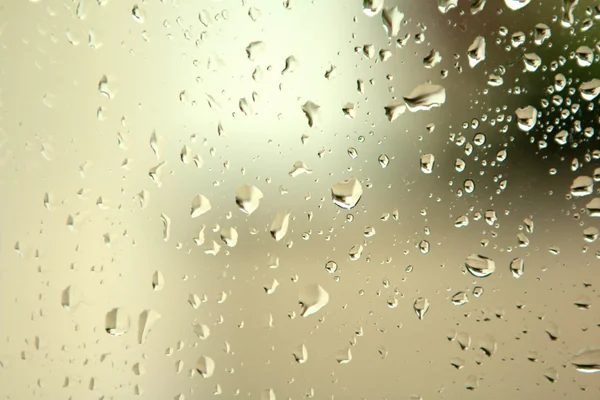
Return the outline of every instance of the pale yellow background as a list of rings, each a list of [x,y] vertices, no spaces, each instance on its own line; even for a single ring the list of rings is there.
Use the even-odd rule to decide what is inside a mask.
[[[0,397],[4,399],[134,399],[138,384],[145,399],[209,399],[219,384],[222,399],[260,399],[262,390],[272,388],[278,399],[300,399],[312,391],[317,399],[402,399],[419,394],[425,399],[598,399],[598,376],[579,373],[568,362],[583,346],[600,346],[597,284],[600,276],[595,243],[585,253],[582,229],[595,223],[584,212],[580,221],[573,218],[590,199],[565,200],[574,177],[594,173],[594,162],[573,173],[570,160],[598,147],[595,140],[574,149],[552,147],[541,153],[514,121],[490,125],[490,120],[532,103],[538,110],[554,72],[522,73],[522,52],[537,52],[546,64],[584,44],[593,47],[599,30],[571,34],[552,18],[561,16],[560,1],[534,1],[520,12],[511,12],[502,1],[490,0],[481,14],[470,16],[467,0],[444,16],[433,0],[397,1],[405,17],[398,37],[411,34],[407,47],[400,49],[385,35],[380,16],[366,17],[358,0],[295,0],[287,10],[281,1],[130,0],[0,0],[0,347]],[[401,115],[394,123],[387,120],[382,108],[427,81],[445,86],[448,100],[440,109]],[[352,175],[362,182],[364,194],[349,224],[345,212],[331,203],[330,187]],[[316,282],[330,294],[329,304],[316,314],[301,319],[298,295],[302,287]],[[235,204],[235,190],[245,183],[257,186],[265,194],[257,211],[248,217]],[[495,259],[497,271],[481,280],[464,272],[464,259],[473,252]],[[123,337],[111,337],[104,331],[105,314],[120,306],[131,316],[131,328]],[[207,244],[221,241],[213,226],[236,227],[240,240],[235,248],[223,246],[216,256],[204,254]],[[471,70],[465,51],[478,34],[487,40],[487,59]],[[276,213],[287,210],[292,217],[286,238],[277,243],[267,232]],[[137,343],[139,314],[150,309],[162,315],[143,345]],[[486,148],[476,148],[471,156],[449,140],[451,133],[464,135],[469,143],[478,131],[487,134]],[[384,63],[354,53],[355,47],[366,44],[393,51],[391,59]],[[553,47],[532,45],[531,34],[538,21],[551,25]],[[309,99],[322,107],[321,125],[310,129],[300,107]],[[217,367],[212,378],[189,375],[201,354],[213,358]],[[199,218],[190,219],[190,203],[198,193],[207,196],[213,209]],[[536,223],[529,248],[517,249],[517,233],[528,216]],[[584,70],[571,61],[559,71],[589,81],[598,71],[596,64]],[[82,296],[70,312],[61,306],[61,292],[70,285]],[[474,212],[494,209],[499,217],[497,228],[472,219]],[[205,161],[202,169],[179,161],[184,144]],[[505,65],[504,85],[485,93],[487,77]],[[446,338],[452,331],[469,333],[472,341],[467,352]],[[529,42],[517,50],[505,51],[512,32],[525,31]],[[525,274],[516,281],[507,265],[516,256],[525,258]],[[247,59],[246,45],[263,40],[266,50],[255,62]],[[430,153],[437,157],[433,175],[419,170],[419,156]],[[411,307],[417,297],[426,297],[432,306],[421,321]],[[430,70],[421,62],[433,47],[441,52],[443,63]],[[497,342],[497,353],[487,358],[478,346],[491,334]],[[458,199],[456,191],[468,177],[476,181],[476,192]],[[246,116],[237,108],[240,98],[251,100],[255,91],[254,116]],[[300,159],[314,172],[293,178],[287,174]],[[458,291],[468,291],[470,303],[454,307],[449,298]],[[508,160],[492,168],[488,165],[508,141]],[[309,361],[297,365],[291,353],[305,343]],[[358,104],[357,118],[347,120],[340,109],[348,102]],[[348,249],[360,243],[366,246],[360,261],[349,261]],[[152,291],[152,276],[159,269],[165,277],[164,290]],[[299,61],[297,71],[282,76],[286,58],[292,55]],[[192,324],[206,324],[211,330],[207,341],[197,338]],[[339,283],[323,268],[328,259],[339,263]],[[149,178],[149,170],[163,161],[160,187]],[[170,239],[163,241],[161,213],[171,217]],[[351,346],[352,362],[338,365],[335,355]],[[553,322],[560,328],[560,338],[553,343],[544,331]],[[195,311],[187,301],[190,293],[208,299]],[[508,180],[507,190],[496,196],[495,175]],[[99,94],[98,83],[106,75],[111,99]],[[572,303],[586,295],[593,306],[580,311]],[[558,370],[558,380],[552,385],[543,375],[548,367]],[[481,379],[474,393],[464,387],[471,374]],[[592,1],[581,1],[575,13],[580,22]],[[455,229],[454,220],[467,213],[470,226]],[[416,246],[422,239],[431,242],[430,254],[423,255]],[[202,225],[206,225],[203,247],[192,241]],[[202,9],[215,20],[207,28],[198,19]],[[136,362],[144,363],[147,373],[138,377],[131,370]],[[461,174],[452,167],[457,156],[468,162]],[[461,125],[488,116],[476,131]],[[143,210],[136,196],[145,189],[150,197]],[[390,165],[382,170],[377,160],[381,153],[389,155]],[[159,139],[158,157],[149,145],[153,131]],[[264,69],[262,83],[251,79],[257,65]],[[461,371],[449,365],[454,356],[466,361]],[[587,127],[597,119],[592,112],[579,117]],[[247,15],[251,6],[262,11],[256,23]],[[136,3],[144,16],[142,24],[131,16]],[[375,227],[377,234],[368,240],[362,235],[366,226]],[[391,310],[386,302],[397,290],[398,306]],[[280,284],[273,295],[264,292],[275,278]],[[480,299],[470,294],[478,284],[486,290]],[[334,64],[337,76],[329,81],[323,75]],[[526,359],[529,350],[540,353],[535,364]],[[517,96],[507,92],[517,85],[528,92]],[[209,107],[208,94],[221,104],[220,110]],[[365,81],[365,94],[356,91],[356,79]],[[496,45],[503,24],[511,32]],[[360,156],[352,160],[346,148],[355,147]],[[269,269],[271,257],[279,257],[279,268]],[[558,257],[548,253],[549,246],[561,247]],[[398,209],[399,219],[380,220]],[[75,217],[74,233],[67,226],[68,216]],[[50,211],[44,207],[44,194],[50,194]],[[413,41],[417,33],[424,33],[423,44]],[[220,122],[228,136],[217,136]],[[96,206],[99,196],[108,209]],[[556,116],[540,118],[542,125]],[[177,360],[185,364],[177,374]]]

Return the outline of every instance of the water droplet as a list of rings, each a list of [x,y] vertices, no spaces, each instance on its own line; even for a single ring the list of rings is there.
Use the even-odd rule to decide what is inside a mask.
[[[451,299],[452,303],[457,306],[461,306],[467,303],[468,303],[468,297],[466,293],[462,291],[460,291],[453,295]]]
[[[354,119],[357,115],[358,111],[358,107],[356,104],[352,103],[346,103],[342,108],[342,112],[344,116],[350,119]]]
[[[524,32],[518,31],[520,32],[516,32],[511,35],[511,43],[514,48],[517,48],[524,44],[526,40],[526,36]]]
[[[394,37],[398,34],[402,20],[404,17],[404,13],[400,12],[397,6],[389,8],[385,8],[382,13],[382,19],[384,28],[388,37]]]
[[[444,14],[448,12],[452,9],[456,7],[457,7],[458,1],[459,0],[438,0],[438,10],[442,13]]]
[[[600,349],[585,349],[577,354],[571,361],[571,364],[575,367],[577,371],[585,373],[593,373],[600,372]]]
[[[250,185],[243,185],[237,189],[235,201],[240,210],[246,214],[250,215],[260,206],[260,201],[263,197],[263,193],[259,189],[254,186]]]
[[[300,364],[305,364],[308,358],[308,355],[306,346],[303,344],[293,350],[293,356],[296,362]]]
[[[317,284],[312,284],[305,287],[300,291],[299,296],[299,302],[301,306],[301,310],[300,315],[303,317],[307,317],[320,311],[329,301],[329,295],[327,291]]]
[[[276,241],[280,241],[287,233],[288,227],[289,227],[290,213],[289,211],[278,212],[271,225],[270,230],[271,235]]]
[[[497,343],[496,339],[492,336],[488,334],[483,337],[479,342],[479,348],[483,351],[486,356],[490,357],[494,355],[497,349]]]
[[[513,277],[514,277],[518,279],[519,278],[523,275],[524,271],[524,260],[521,258],[515,258],[511,261],[510,266],[510,270],[512,273]]]
[[[136,22],[143,23],[145,19],[145,12],[141,10],[139,6],[138,5],[134,5],[131,12],[132,14],[132,16]]]
[[[520,10],[521,9],[528,5],[531,1],[532,0],[505,0],[505,3],[508,8],[514,11]]]
[[[293,166],[289,173],[289,176],[293,178],[303,174],[312,174],[313,171],[307,167],[307,165],[302,161],[296,161]]]
[[[456,337],[456,339],[462,351],[467,350],[468,350],[471,344],[471,338],[469,334],[465,332],[459,332]]]
[[[426,154],[420,157],[420,167],[422,172],[426,174],[431,174],[433,171],[435,163],[435,158],[433,154]]]
[[[250,61],[256,61],[264,52],[266,48],[266,46],[264,42],[260,41],[254,41],[249,44],[246,48],[246,52],[247,56]]]
[[[270,285],[271,286],[265,286],[264,288],[266,293],[269,295],[273,294],[279,285],[279,282],[275,279],[273,279],[273,280]]]
[[[487,82],[489,86],[496,87],[503,85],[504,82],[502,77],[494,74],[490,74],[488,77],[488,82]]]
[[[515,112],[517,119],[517,123],[519,128],[523,131],[527,132],[531,130],[535,126],[537,122],[537,113],[538,115],[537,109],[530,105],[522,108],[518,108]]]
[[[533,53],[527,53],[523,55],[523,62],[525,67],[527,71],[531,72],[535,72],[541,65],[542,64],[542,60],[537,54]]]
[[[591,101],[595,99],[600,93],[600,79],[595,78],[589,81],[583,83],[579,87],[579,92],[582,98],[587,101]]]
[[[76,310],[79,305],[82,301],[82,293],[76,288],[72,286],[69,286],[63,290],[61,296],[61,304],[64,309],[70,312]]]
[[[575,197],[580,197],[587,196],[593,193],[594,189],[594,182],[592,177],[586,176],[580,176],[575,178],[570,188],[571,194]]]
[[[156,323],[161,317],[158,313],[152,310],[145,310],[140,314],[139,319],[138,342],[140,344],[144,344],[146,341],[148,335]]]
[[[479,384],[479,379],[477,376],[473,375],[469,375],[466,379],[465,386],[466,389],[472,391],[476,390],[478,388]]]
[[[206,356],[200,356],[196,363],[196,370],[202,378],[207,378],[211,377],[214,373],[215,368],[215,364],[214,360],[210,357]]]
[[[486,42],[484,37],[479,36],[474,39],[473,43],[469,47],[467,53],[470,67],[473,68],[482,61],[485,60],[486,54]]]
[[[361,256],[364,249],[362,245],[359,244],[352,247],[349,251],[349,256],[350,260],[355,261],[359,259],[360,259]]]
[[[352,359],[351,347],[348,347],[339,351],[338,351],[335,357],[337,362],[340,364],[345,364],[349,363]]]
[[[532,234],[534,230],[534,222],[529,218],[525,218],[524,221],[524,223],[526,231],[528,234]]]
[[[464,359],[462,359],[457,357],[450,359],[450,364],[458,370],[464,368],[465,363]]]
[[[551,30],[549,26],[545,24],[541,23],[539,23],[535,26],[534,31],[534,43],[539,46],[540,45],[545,41],[551,37]]]
[[[440,63],[441,63],[442,59],[440,52],[435,49],[432,49],[429,53],[423,60],[423,64],[426,68],[430,69],[433,68]]]
[[[156,132],[153,132],[151,136],[150,141],[149,143],[152,150],[158,159],[160,157],[159,142],[159,140],[156,134]]]
[[[577,48],[575,52],[575,56],[577,63],[580,67],[588,67],[592,64],[594,60],[594,56],[593,51],[592,49],[586,46],[581,46]]]
[[[423,297],[420,297],[415,300],[413,304],[413,308],[418,318],[418,319],[422,320],[429,309],[430,305],[427,299]]]
[[[473,288],[473,295],[477,298],[478,298],[482,295],[484,291],[483,287],[477,286]]]
[[[574,11],[576,7],[579,3],[579,0],[563,0],[562,9],[563,14],[561,21],[561,25],[565,27],[569,27],[573,26],[574,22],[575,22]]]
[[[165,284],[164,276],[163,276],[162,272],[156,270],[152,277],[152,287],[154,291],[159,291],[163,289]]]
[[[558,378],[558,371],[553,367],[548,367],[544,372],[544,376],[552,383],[554,383]]]
[[[595,242],[598,238],[599,234],[599,230],[597,228],[593,227],[589,227],[583,230],[584,238],[585,241],[590,243]]]
[[[428,254],[430,250],[430,243],[426,240],[421,240],[419,244],[419,248],[422,254]]]
[[[426,83],[418,86],[407,96],[403,98],[408,109],[412,112],[429,110],[435,107],[440,107],[446,100],[446,92],[444,87],[434,84]]]
[[[384,107],[385,114],[387,118],[391,123],[401,115],[405,113],[406,109],[407,108],[405,103],[394,102]]]
[[[296,71],[299,66],[299,64],[296,58],[292,55],[288,57],[287,57],[285,61],[285,66],[281,73],[283,75]]]
[[[331,260],[326,262],[325,267],[326,271],[330,274],[334,274],[338,269],[338,264],[334,261]]]
[[[552,341],[557,341],[560,337],[560,332],[557,324],[553,322],[549,322],[545,330],[549,337]]]
[[[203,195],[199,194],[193,198],[191,204],[191,218],[195,218],[200,216],[211,210],[212,208],[210,201]]]
[[[463,172],[466,167],[466,162],[463,160],[459,158],[457,158],[455,162],[455,170],[458,172]]]
[[[486,141],[486,137],[485,134],[481,133],[477,133],[474,137],[473,142],[475,145],[480,146],[484,145]]]
[[[253,7],[250,7],[248,11],[248,16],[253,20],[251,21],[255,22],[262,16],[262,12],[257,8]]]
[[[502,162],[506,160],[507,156],[507,151],[503,149],[503,150],[498,151],[497,156],[496,154],[496,159],[498,162]]]
[[[351,209],[356,206],[362,196],[363,192],[361,184],[356,178],[353,177],[348,180],[336,183],[331,190],[333,203],[344,209]]]
[[[462,215],[455,220],[455,227],[459,228],[468,226],[469,224],[469,220],[467,216],[466,215]]]
[[[264,389],[261,393],[261,400],[276,400],[276,397],[274,392],[273,389],[269,388],[270,389]]]
[[[132,369],[135,375],[140,376],[145,375],[146,371],[144,364],[138,362],[133,365]]]
[[[467,179],[466,181],[465,179],[463,186],[465,190],[466,193],[470,194],[474,192],[475,188],[475,182],[471,179]]]
[[[378,161],[380,165],[382,168],[386,168],[389,164],[389,158],[386,154],[382,154],[378,157]]]
[[[223,242],[229,247],[234,247],[237,245],[238,237],[238,233],[236,229],[232,227],[228,227],[230,228],[222,228],[220,232],[220,237]]]
[[[320,125],[321,115],[321,107],[312,101],[308,101],[302,105],[302,110],[307,118],[309,127],[315,127]]]
[[[347,150],[348,155],[353,159],[356,159],[358,156],[358,151],[353,147],[349,147]]]
[[[194,332],[199,339],[204,340],[208,339],[210,335],[210,329],[207,325],[203,324],[194,323],[192,326]]]
[[[474,0],[471,2],[470,9],[471,15],[475,15],[481,12],[484,8],[487,2],[487,0]]]
[[[383,8],[384,4],[384,0],[363,0],[363,11],[367,16],[372,17],[379,13]]]
[[[480,255],[476,254],[472,254],[465,260],[465,265],[468,271],[474,276],[479,278],[483,278],[488,276],[492,274],[495,270],[495,262],[491,259],[487,257]]]
[[[131,322],[130,316],[127,312],[120,308],[114,308],[106,314],[105,323],[105,329],[108,334],[112,336],[120,336],[124,334],[129,330]]]

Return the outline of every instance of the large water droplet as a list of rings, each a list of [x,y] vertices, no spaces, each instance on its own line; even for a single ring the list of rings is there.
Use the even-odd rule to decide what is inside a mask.
[[[320,125],[321,115],[321,107],[312,101],[308,101],[302,105],[302,110],[307,118],[309,127],[314,127]]]
[[[105,329],[108,334],[114,336],[120,336],[124,334],[129,330],[131,322],[130,316],[127,312],[120,308],[115,308],[106,314],[105,323]]]
[[[524,260],[521,258],[515,258],[511,261],[510,266],[510,270],[512,273],[513,277],[514,277],[518,279],[519,278],[523,275],[524,271]]]
[[[382,17],[383,25],[388,36],[389,37],[394,37],[398,34],[402,20],[404,17],[404,13],[400,12],[397,6],[389,8],[385,8],[382,13]]]
[[[515,112],[517,119],[517,123],[519,128],[523,131],[527,132],[531,130],[535,126],[537,122],[537,115],[538,113],[536,108],[530,105],[522,108],[518,108]]]
[[[543,44],[543,42],[551,37],[551,30],[549,26],[543,23],[539,23],[535,26],[534,33],[534,44],[539,45]]]
[[[254,41],[249,44],[246,48],[246,52],[248,59],[252,61],[256,61],[264,52],[266,47],[265,43],[261,41]]]
[[[305,287],[300,291],[299,296],[299,302],[301,306],[301,310],[300,315],[303,317],[307,317],[317,312],[327,305],[329,301],[329,295],[327,291],[317,284],[312,284]]]
[[[207,378],[211,377],[214,373],[215,368],[215,364],[214,360],[210,357],[206,356],[200,356],[196,363],[196,370],[202,378]]]
[[[527,53],[523,55],[523,62],[525,67],[527,71],[531,72],[535,72],[541,65],[542,64],[542,60],[537,54],[533,53]]]
[[[571,364],[574,365],[577,371],[585,373],[593,373],[600,372],[600,349],[585,349],[579,353],[571,360]]]
[[[374,16],[382,10],[384,5],[384,0],[363,0],[363,11],[367,16],[372,17]]]
[[[271,235],[276,241],[280,241],[287,233],[288,227],[289,227],[290,213],[289,211],[282,211],[277,214],[274,219],[271,225],[270,230]]]
[[[441,13],[445,14],[446,13],[457,6],[458,2],[458,0],[438,0],[438,9]]]
[[[418,318],[418,319],[422,320],[429,309],[430,305],[430,304],[426,298],[422,297],[420,297],[415,300],[413,304],[413,308]]]
[[[594,187],[594,181],[592,177],[586,176],[580,176],[575,178],[570,188],[571,194],[575,197],[580,197],[587,196],[593,193]]]
[[[434,84],[426,83],[418,86],[407,96],[404,98],[407,108],[412,112],[424,110],[429,110],[435,107],[440,107],[446,100],[446,92],[444,87]]]
[[[579,87],[579,91],[582,98],[587,101],[591,101],[595,99],[600,93],[600,79],[595,78],[589,81],[583,83]]]
[[[351,209],[356,206],[362,196],[363,192],[362,187],[360,183],[356,178],[353,177],[348,180],[336,183],[331,190],[333,202],[338,206],[345,209]]]
[[[211,210],[212,207],[210,201],[204,195],[200,194],[192,198],[191,209],[191,218],[195,218],[200,216]]]
[[[294,349],[292,354],[294,358],[297,363],[302,364],[306,363],[306,362],[308,358],[308,354],[306,346],[303,344]]]
[[[479,36],[474,39],[473,43],[469,47],[467,53],[470,67],[473,68],[482,61],[485,60],[486,54],[486,42],[484,37]]]
[[[152,280],[152,287],[154,291],[159,291],[163,289],[165,284],[164,276],[163,276],[162,272],[157,270],[153,275]]]
[[[461,306],[467,303],[468,303],[468,297],[466,293],[462,291],[460,291],[453,295],[451,299],[452,303],[457,306]]]
[[[146,310],[141,313],[139,317],[138,336],[138,344],[144,344],[146,340],[149,333],[152,329],[156,323],[161,317],[158,313],[152,310]]]
[[[420,157],[420,167],[422,172],[426,174],[431,174],[433,171],[435,163],[435,158],[433,154],[426,154]]]
[[[251,185],[243,185],[237,189],[235,201],[241,211],[249,215],[253,213],[259,207],[260,201],[263,197],[263,193],[256,187]]]
[[[514,11],[519,10],[523,8],[528,5],[531,1],[532,0],[505,0],[505,3],[508,8]]]
[[[468,271],[474,276],[479,278],[483,278],[488,276],[495,271],[495,262],[491,259],[482,255],[474,254],[469,255],[465,261],[465,265]]]

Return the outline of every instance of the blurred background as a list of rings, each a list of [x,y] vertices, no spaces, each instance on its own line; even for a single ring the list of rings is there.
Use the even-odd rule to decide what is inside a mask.
[[[600,180],[597,112],[600,9],[593,0],[424,0],[420,1],[360,0],[0,0],[0,189],[0,398],[9,399],[262,399],[502,399],[559,398],[598,399],[600,370],[600,314],[596,311],[600,276],[595,180]]]

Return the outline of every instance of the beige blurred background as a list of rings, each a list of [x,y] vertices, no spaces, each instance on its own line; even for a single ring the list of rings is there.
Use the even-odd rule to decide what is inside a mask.
[[[593,48],[599,39],[597,26],[581,33],[584,19],[594,20],[593,1],[579,1],[574,28],[560,27],[562,1],[533,1],[520,11],[511,11],[503,1],[488,0],[482,12],[472,16],[466,0],[444,15],[434,0],[386,2],[385,7],[397,6],[404,16],[398,37],[388,38],[380,14],[367,17],[359,0],[221,0],[148,0],[0,1],[0,153],[2,200],[0,211],[0,397],[7,399],[203,399],[212,397],[266,399],[264,391],[271,388],[277,399],[399,399],[422,395],[423,399],[464,399],[599,398],[598,376],[578,372],[568,361],[584,347],[600,346],[597,244],[584,242],[582,230],[595,224],[582,208],[592,198],[566,199],[573,178],[592,174],[596,166],[584,158],[599,146],[575,133],[569,146],[557,147],[549,133],[549,148],[540,151],[537,144],[561,107],[545,109],[536,129],[527,134],[516,127],[514,109],[532,104],[538,109],[558,71],[573,80],[569,88],[597,76],[598,67],[579,68],[569,55],[581,44]],[[447,100],[439,109],[405,113],[390,123],[383,109],[428,81],[445,87]],[[347,212],[331,202],[331,186],[352,176],[361,181],[364,193],[357,207]],[[331,296],[328,304],[312,316],[300,317],[299,292],[316,283]],[[237,188],[254,184],[265,195],[252,215],[242,213],[234,202]],[[474,252],[494,259],[497,272],[480,280],[466,272],[463,261]],[[536,52],[547,66],[563,54],[568,61],[557,71],[524,72],[522,54]],[[110,336],[105,329],[106,313],[119,306],[132,322],[123,336]],[[598,129],[596,115],[574,94],[582,109],[556,125],[571,130],[575,120]],[[268,232],[277,213],[288,210],[292,216],[286,237],[276,242]],[[470,69],[466,50],[479,34],[486,39],[486,60]],[[140,314],[147,309],[160,315],[143,344],[138,343]],[[200,193],[210,200],[213,209],[197,218],[190,218],[191,200]],[[309,100],[322,107],[320,124],[310,128],[301,107]],[[534,26],[542,21],[550,26],[553,36],[540,47],[532,42]],[[463,137],[471,144],[476,133],[485,133],[487,142],[469,154],[451,138]],[[517,238],[527,217],[535,223],[529,247],[519,249]],[[193,372],[201,355],[214,359],[214,375],[204,378]],[[240,234],[236,247],[229,248],[220,238],[219,229],[232,227]],[[525,259],[525,274],[516,280],[508,269],[514,257]],[[433,153],[436,165],[431,175],[420,171],[419,158]],[[442,62],[429,70],[422,62],[432,49],[440,51]],[[245,49],[256,40],[264,42],[264,51],[251,61]],[[412,306],[422,296],[431,306],[421,321]],[[305,162],[312,174],[288,176],[296,160]],[[508,50],[512,33],[524,31],[527,43]],[[305,364],[297,364],[292,353],[303,343],[309,355]],[[505,67],[503,86],[487,86],[488,74],[498,74]],[[461,333],[471,338],[467,351],[448,338]],[[455,307],[450,298],[459,291],[466,292],[470,302]],[[475,181],[475,192],[456,196],[466,178]],[[365,247],[360,260],[350,261],[349,250],[360,243]],[[354,49],[372,43],[377,54],[370,59]],[[163,290],[152,290],[155,270],[165,277]],[[356,116],[349,120],[341,110],[348,103],[356,104]],[[495,210],[496,227],[475,215]],[[184,145],[200,165],[180,161]],[[290,55],[298,61],[294,71],[281,74]],[[353,360],[341,365],[335,358],[350,348]],[[170,219],[169,240],[164,239],[162,213]],[[470,225],[456,229],[454,220],[467,214]],[[71,306],[63,307],[63,291],[71,286]],[[247,116],[238,105],[244,97],[253,107]],[[479,348],[496,342],[495,354],[488,356]],[[198,246],[193,239],[204,225],[205,242]],[[340,266],[334,275],[324,269],[330,259]],[[453,165],[460,156],[467,169],[458,173]],[[203,300],[196,310],[188,301],[191,294]],[[382,153],[391,160],[384,170],[377,160]],[[508,158],[497,163],[496,153],[506,147]],[[391,50],[391,59],[381,62],[379,50]],[[207,254],[214,240],[221,247],[217,255]],[[148,174],[160,164],[158,184]],[[425,255],[418,246],[425,239],[431,246]],[[576,157],[583,164],[575,173],[570,166]],[[145,375],[133,372],[136,362],[144,365]],[[206,325],[211,334],[197,335],[199,325]],[[374,227],[376,235],[365,238],[365,227]],[[265,293],[275,280],[280,284],[272,294]],[[573,305],[583,300],[591,305],[587,310]],[[364,93],[357,92],[357,79],[364,81]],[[358,158],[348,156],[348,147],[356,148]],[[484,288],[480,298],[471,293],[475,287]],[[409,34],[403,49],[395,43]],[[496,194],[502,180],[508,187]],[[465,387],[478,381],[474,392]],[[334,65],[331,80],[324,76]]]

